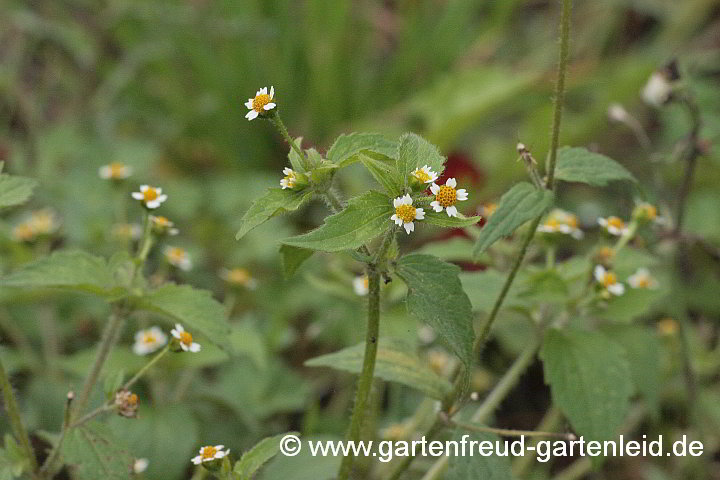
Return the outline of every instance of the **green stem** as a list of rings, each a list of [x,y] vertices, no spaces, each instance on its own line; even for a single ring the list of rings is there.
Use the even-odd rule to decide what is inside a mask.
[[[286,141],[299,157],[305,171],[310,171],[310,166],[308,158],[306,156],[290,135],[276,108],[275,108],[269,118],[276,127]]]
[[[34,476],[38,468],[37,460],[32,449],[27,431],[24,426],[18,405],[7,373],[1,360],[0,363],[0,385],[2,389],[5,409],[8,415],[12,431],[29,462],[32,475]]]
[[[124,389],[129,390],[143,375],[165,355],[170,349],[170,344],[167,345],[147,363],[129,380],[120,388]]]
[[[380,276],[374,265],[368,266],[369,289],[368,318],[363,365],[361,373],[357,383],[356,395],[349,428],[346,437],[348,441],[359,442],[361,429],[373,380],[378,344],[380,312]],[[350,474],[354,457],[351,455],[343,457],[338,475],[338,480],[347,480]]]

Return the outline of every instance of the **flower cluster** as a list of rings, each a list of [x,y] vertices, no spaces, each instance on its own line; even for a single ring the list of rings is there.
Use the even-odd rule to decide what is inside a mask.
[[[606,269],[603,265],[597,265],[594,270],[594,276],[596,281],[601,288],[603,293],[607,292],[606,296],[612,295],[619,296],[625,294],[625,285],[619,281],[616,274],[611,270]],[[634,289],[654,289],[658,287],[658,283],[656,279],[652,277],[649,271],[644,268],[638,268],[634,274],[630,275],[627,279],[627,284]]]
[[[550,213],[544,223],[538,226],[537,231],[542,233],[546,233],[550,234],[557,233],[568,235],[575,239],[580,239],[583,237],[583,233],[578,226],[578,220],[575,215],[560,209],[553,209]]]
[[[456,205],[457,201],[465,201],[469,198],[466,189],[457,189],[457,183],[455,178],[450,178],[441,186],[434,182],[437,178],[437,174],[429,169],[427,165],[414,171],[411,175],[418,181],[425,183],[431,183],[430,190],[435,199],[430,204],[434,211],[438,213],[444,210],[449,217],[458,217],[458,212]],[[413,198],[408,194],[394,199],[393,204],[395,212],[390,219],[400,226],[403,226],[408,235],[415,230],[414,221],[425,219],[425,212],[423,208],[418,208],[413,205]]]

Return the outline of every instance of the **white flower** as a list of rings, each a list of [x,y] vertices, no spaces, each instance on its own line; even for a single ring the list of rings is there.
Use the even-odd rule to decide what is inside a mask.
[[[447,215],[451,217],[456,217],[458,213],[455,205],[457,201],[467,201],[468,195],[465,189],[456,189],[457,183],[455,178],[449,178],[442,187],[433,182],[430,188],[434,196],[435,194],[435,201],[430,203],[435,212],[441,212],[445,208]]]
[[[157,216],[151,215],[149,218],[153,232],[159,235],[171,235],[173,236],[178,234],[179,230],[174,227],[174,223],[167,218],[163,216]]]
[[[612,235],[617,236],[621,236],[627,233],[629,229],[628,228],[623,220],[615,216],[611,216],[607,218],[598,218],[598,224],[607,230],[606,231]]]
[[[578,227],[578,220],[575,215],[560,209],[553,209],[550,213],[544,223],[538,226],[537,231],[544,233],[560,233],[572,236],[575,239],[581,239],[583,236],[583,232]]]
[[[365,274],[356,276],[353,280],[353,288],[355,293],[360,296],[366,296],[369,292],[369,277]]]
[[[248,100],[244,105],[250,110],[244,117],[251,121],[256,118],[262,113],[271,110],[276,107],[276,104],[272,101],[274,97],[274,87],[271,86],[269,95],[266,86],[257,91],[256,96]]]
[[[132,192],[132,198],[141,201],[146,208],[151,209],[156,209],[167,199],[167,195],[162,194],[162,189],[153,187],[146,185],[140,185],[140,192]]]
[[[234,286],[241,286],[253,290],[257,287],[257,280],[253,278],[250,272],[244,268],[223,269],[220,270],[219,275],[222,279]]]
[[[283,169],[284,178],[280,180],[280,184],[283,189],[291,189],[295,186],[297,179],[295,172],[290,168],[287,167]]]
[[[116,180],[122,180],[128,178],[132,173],[132,169],[131,167],[120,162],[114,162],[100,167],[98,171],[99,176],[103,179]]]
[[[619,296],[624,294],[625,288],[623,284],[618,282],[616,275],[612,271],[608,271],[601,265],[597,265],[594,270],[594,274],[596,281],[600,284],[609,292],[614,295]]]
[[[201,345],[193,341],[193,337],[189,332],[185,331],[181,324],[176,324],[174,329],[171,330],[171,334],[178,342],[182,350],[187,352],[196,353],[201,350]]]
[[[223,450],[225,445],[216,445],[214,446],[206,446],[202,447],[199,451],[199,455],[192,458],[192,463],[196,465],[200,465],[204,462],[209,462],[217,459],[221,459],[229,454],[230,450]]]
[[[138,474],[142,473],[146,471],[149,465],[149,460],[145,458],[139,458],[134,460],[133,467],[132,469],[134,474]]]
[[[407,194],[402,197],[398,197],[394,199],[393,204],[395,208],[395,213],[390,218],[398,225],[404,226],[407,234],[410,234],[414,229],[414,220],[423,220],[425,214],[423,208],[416,208],[412,206],[413,201],[409,194]]]
[[[179,247],[168,246],[164,250],[164,254],[168,263],[185,271],[191,270],[192,266],[192,262],[187,251]]]
[[[156,351],[162,347],[167,343],[167,336],[158,326],[154,326],[148,329],[138,331],[135,335],[135,342],[133,346],[133,352],[138,355],[146,355]]]
[[[657,288],[657,282],[651,275],[649,271],[645,268],[638,268],[636,272],[627,279],[628,284],[633,288],[638,289],[640,288],[651,289]]]
[[[666,77],[662,72],[656,71],[651,75],[642,91],[642,99],[648,104],[652,106],[659,107],[666,103],[668,100],[672,91],[672,86]]]
[[[437,173],[431,170],[428,165],[424,165],[423,167],[419,168],[412,172],[412,176],[422,183],[432,183],[436,181],[438,177]]]

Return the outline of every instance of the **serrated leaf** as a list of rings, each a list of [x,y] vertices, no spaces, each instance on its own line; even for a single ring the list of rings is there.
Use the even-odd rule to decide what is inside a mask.
[[[118,282],[114,273],[105,260],[82,251],[60,251],[49,256],[25,265],[18,270],[0,279],[0,286],[7,287],[40,288],[55,288],[85,292],[108,297],[117,296],[125,290]]]
[[[203,335],[211,341],[228,352],[233,352],[230,343],[230,328],[227,322],[225,308],[213,298],[210,292],[193,288],[187,285],[178,285],[169,283],[142,296],[133,298],[136,307],[158,313],[166,317],[172,322],[182,324],[190,333]]]
[[[245,214],[241,220],[241,226],[236,235],[236,240],[240,239],[246,234],[254,228],[262,224],[274,216],[289,212],[296,210],[309,201],[313,194],[311,190],[304,190],[298,191],[290,189],[270,188],[266,194],[255,201]]]
[[[425,217],[423,221],[428,223],[434,225],[446,228],[465,228],[476,224],[483,218],[480,216],[475,216],[467,217],[458,213],[457,217],[450,217],[444,212],[436,212],[429,208],[425,210]]]
[[[546,335],[541,353],[544,366],[545,380],[551,389],[553,401],[566,416],[577,433],[589,440],[603,441],[613,439],[624,420],[629,407],[629,400],[633,390],[630,369],[623,348],[602,334],[571,329],[562,330],[552,329]]]
[[[514,186],[502,196],[495,211],[481,231],[476,243],[473,253],[476,258],[496,241],[501,238],[509,235],[526,222],[539,216],[551,206],[553,199],[552,191],[538,189],[529,183],[521,182]]]
[[[398,176],[394,163],[388,163],[393,160],[386,157],[375,158],[364,153],[359,153],[357,156],[360,161],[377,181],[382,185],[391,197],[396,197],[402,194],[404,187],[404,180]],[[389,161],[382,161],[386,159]]]
[[[93,422],[70,430],[63,445],[63,457],[66,463],[72,466],[74,471],[74,478],[80,480],[96,480],[100,478],[110,480],[125,480],[129,478],[133,462],[133,458],[123,449],[119,447],[119,441],[113,437],[112,433],[108,427],[97,422]]]
[[[293,276],[301,265],[309,258],[313,255],[314,251],[307,249],[295,247],[288,245],[281,245],[280,251],[285,279],[287,279]]]
[[[467,368],[472,362],[472,348],[474,337],[471,302],[463,289],[459,278],[460,268],[430,255],[418,254],[411,254],[403,257],[397,262],[396,271],[408,286],[407,306],[410,314],[433,327]]]
[[[580,147],[564,147],[558,150],[557,164],[555,174],[556,179],[568,182],[580,182],[595,186],[606,186],[609,182],[623,180],[636,182],[634,176],[624,167],[607,156],[589,151]]]
[[[359,160],[358,154],[364,151],[376,152],[389,157],[393,157],[396,153],[397,149],[397,143],[387,139],[381,134],[377,133],[352,133],[350,134],[342,134],[337,138],[327,153],[327,159],[341,167],[345,167]]]
[[[0,208],[18,205],[27,201],[30,197],[34,189],[37,185],[36,181],[32,179],[18,176],[12,176],[4,174],[0,174]]]
[[[470,452],[469,441],[475,441],[477,446],[472,448],[474,454],[458,455],[450,455],[448,468],[447,479],[458,480],[512,480],[512,476],[509,456],[492,455],[486,456],[478,454],[478,448],[483,449],[490,445],[493,451],[497,442],[501,441],[498,436],[489,433],[469,432],[457,427],[453,435],[453,440],[460,445],[465,435],[468,443],[466,447]]]
[[[391,226],[390,218],[394,212],[391,199],[382,193],[371,191],[351,199],[347,207],[340,212],[326,218],[323,225],[308,233],[286,239],[281,243],[302,248],[332,252],[356,249],[377,237]]]
[[[398,147],[397,162],[397,170],[404,180],[404,187],[408,186],[409,175],[415,170],[425,165],[429,166],[431,170],[441,175],[443,171],[446,158],[442,156],[436,147],[418,135],[411,133],[406,133],[400,139],[400,143]]]
[[[286,433],[263,439],[242,455],[241,459],[236,462],[234,467],[233,472],[240,475],[240,480],[251,480],[253,476],[261,467],[275,456],[279,452],[281,439],[287,435],[299,435],[296,431]]]
[[[437,374],[420,361],[410,345],[397,339],[387,338],[381,338],[379,342],[375,371],[375,376],[391,382],[396,382],[416,389],[436,399],[443,399],[446,393],[450,390],[451,386],[447,380]],[[316,367],[326,367],[358,374],[362,369],[365,346],[365,342],[333,353],[313,358],[305,362],[305,366]]]

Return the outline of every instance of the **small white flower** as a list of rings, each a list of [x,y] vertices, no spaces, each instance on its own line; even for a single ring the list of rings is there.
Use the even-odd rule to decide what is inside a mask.
[[[455,205],[457,201],[467,201],[468,195],[465,189],[456,189],[457,185],[455,178],[449,178],[442,187],[433,182],[430,188],[434,196],[435,194],[435,201],[430,203],[435,212],[441,212],[444,208],[448,216],[452,217],[456,217],[458,213]]]
[[[413,177],[419,181],[423,183],[432,183],[436,181],[438,177],[437,173],[431,170],[428,165],[424,165],[423,167],[419,168],[412,172]]]
[[[277,105],[272,101],[274,97],[274,87],[271,86],[269,95],[267,87],[264,87],[257,91],[256,96],[248,100],[245,105],[249,110],[245,117],[250,121],[258,117],[261,113],[272,110]]]
[[[163,189],[141,184],[139,192],[132,192],[132,198],[141,201],[146,208],[151,209],[156,209],[167,199],[167,195],[161,193]]]
[[[657,282],[651,275],[649,271],[645,268],[638,268],[636,272],[627,279],[628,284],[635,289],[653,289],[657,288]]]
[[[120,223],[112,226],[111,231],[111,235],[116,238],[123,240],[138,240],[142,237],[143,231],[142,226],[138,224],[132,223]]]
[[[425,211],[421,208],[416,208],[412,205],[413,201],[409,194],[407,194],[402,197],[398,197],[394,199],[393,204],[395,208],[395,213],[390,218],[398,225],[403,226],[407,234],[409,234],[414,231],[414,220],[420,220],[424,219]]]
[[[193,337],[189,332],[185,331],[184,327],[180,324],[176,324],[174,329],[171,330],[171,334],[178,342],[182,350],[187,352],[196,353],[201,350],[201,345],[193,341]]]
[[[366,296],[369,292],[369,277],[365,274],[356,276],[353,280],[353,288],[355,293],[360,296]]]
[[[601,265],[597,265],[594,270],[594,275],[597,282],[601,285],[609,292],[614,295],[619,296],[624,294],[625,288],[623,284],[618,282],[616,275],[612,271],[608,271]]]
[[[295,186],[297,179],[295,172],[290,168],[287,167],[283,169],[284,178],[280,180],[280,184],[283,189],[291,189]]]
[[[135,335],[135,342],[133,346],[133,352],[138,355],[146,355],[156,351],[162,347],[167,343],[167,336],[158,326],[154,326],[148,329],[138,331]]]
[[[642,91],[642,97],[645,102],[651,106],[660,107],[665,104],[668,100],[672,91],[672,86],[666,77],[662,72],[656,71],[651,75]]]
[[[553,209],[550,213],[544,223],[538,226],[537,231],[544,233],[560,233],[572,236],[575,239],[581,239],[583,236],[583,232],[578,227],[578,220],[575,215],[560,209]]]
[[[145,458],[139,458],[134,460],[133,467],[133,472],[134,474],[138,474],[142,473],[146,471],[149,465],[149,460]]]
[[[169,235],[173,236],[178,234],[179,230],[174,227],[174,223],[167,218],[163,216],[157,216],[151,215],[149,218],[153,232],[159,235]]]
[[[202,447],[199,451],[199,455],[192,458],[192,463],[196,465],[200,465],[204,462],[209,462],[214,460],[223,458],[229,454],[230,450],[223,450],[225,445],[216,445],[214,446],[206,446]]]
[[[614,103],[609,106],[608,111],[608,115],[609,119],[613,121],[622,123],[627,122],[630,116],[626,109],[622,105],[618,103]]]
[[[125,179],[129,177],[132,173],[132,169],[131,167],[120,162],[114,162],[107,165],[101,166],[98,171],[99,176],[103,179],[116,180],[116,181]]]
[[[629,229],[628,228],[623,220],[615,216],[611,216],[607,218],[598,218],[598,224],[603,227],[606,231],[612,235],[617,236],[621,236],[627,233]]]
[[[192,267],[192,262],[187,251],[179,247],[168,246],[164,250],[164,254],[167,261],[172,265],[179,268],[184,271],[189,271]]]
[[[246,268],[239,268],[227,269],[224,268],[220,270],[219,275],[223,280],[234,286],[241,286],[253,290],[257,287],[257,280],[253,278],[251,274]]]

